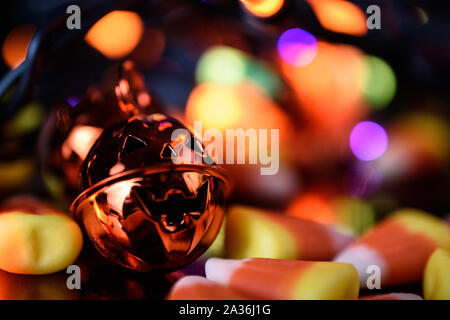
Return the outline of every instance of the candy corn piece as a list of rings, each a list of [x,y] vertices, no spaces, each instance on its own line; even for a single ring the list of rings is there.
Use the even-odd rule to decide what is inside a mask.
[[[428,300],[450,300],[450,251],[442,249],[436,249],[430,257],[426,265],[424,277],[423,286],[424,298]]]
[[[204,254],[203,256],[206,257],[223,257],[225,253],[225,233],[226,219],[224,219],[224,220],[218,234],[217,235],[215,239],[211,245]]]
[[[410,209],[405,209],[397,212],[383,222],[371,229],[337,256],[333,261],[350,263],[355,266],[359,274],[361,287],[366,287],[368,282],[377,281],[376,277],[380,278],[381,286],[386,285],[407,283],[421,280],[427,259],[437,247],[450,248],[450,228],[444,221],[422,211]]]
[[[290,260],[255,258],[240,260],[210,258],[206,263],[205,269],[207,278],[257,299],[280,300],[297,300],[302,299],[309,300],[354,299],[358,298],[359,288],[358,273],[352,265],[332,262],[325,262]]]
[[[351,242],[352,236],[336,231],[331,227],[315,222],[279,214],[270,213],[249,207],[235,206],[228,211],[225,240],[226,256],[230,258],[238,259],[254,257],[281,259],[324,260],[330,260],[344,247]]]
[[[360,300],[424,300],[419,296],[415,294],[407,293],[391,293],[387,294],[371,295],[360,297]]]
[[[185,276],[178,280],[172,287],[167,297],[168,300],[246,300],[248,298],[242,294],[222,285],[200,276]]]

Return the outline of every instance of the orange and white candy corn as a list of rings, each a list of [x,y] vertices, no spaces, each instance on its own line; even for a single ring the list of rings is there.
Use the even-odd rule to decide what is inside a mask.
[[[377,266],[380,271],[381,286],[408,283],[418,281],[422,278],[426,262],[429,257],[436,248],[450,248],[450,227],[443,220],[419,210],[409,209],[404,209],[396,212],[392,216],[370,230],[337,256],[333,261],[350,263],[355,266],[359,274],[361,287],[367,286],[367,280],[372,274],[370,270],[370,266]]]
[[[340,250],[352,241],[352,236],[337,231],[332,227],[315,222],[279,214],[269,213],[255,208],[240,206],[234,206],[228,211],[225,240],[226,256],[235,259],[239,259],[255,257],[281,259],[326,260],[332,259]]]
[[[303,299],[310,300],[353,299],[357,299],[359,291],[358,275],[354,267],[348,264],[329,262],[252,258],[241,260],[211,258],[206,263],[205,269],[207,278],[256,299],[281,300],[298,300]]]
[[[10,273],[40,275],[58,272],[75,262],[81,251],[83,243],[83,234],[77,223],[66,214],[52,207],[48,204],[36,198],[28,196],[18,196],[7,200],[0,206],[0,268]]]
[[[83,240],[82,232],[76,222],[66,215],[62,214],[35,214],[17,211],[14,211],[0,214],[0,269],[13,273],[22,274],[32,274],[37,275],[53,273],[64,269],[68,266],[75,262],[82,248]]]
[[[390,293],[386,294],[371,295],[360,297],[360,300],[424,300],[419,295],[408,293]]]
[[[450,300],[450,251],[441,248],[434,251],[430,257],[426,265],[423,284],[423,288],[424,298],[428,300]]]
[[[172,287],[167,297],[168,300],[245,300],[249,298],[227,287],[212,281],[200,276],[185,276],[178,280]]]

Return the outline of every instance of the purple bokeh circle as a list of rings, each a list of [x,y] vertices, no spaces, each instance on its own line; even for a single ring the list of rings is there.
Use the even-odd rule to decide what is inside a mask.
[[[304,66],[310,63],[314,58],[317,52],[317,40],[311,33],[299,28],[287,29],[279,38],[277,45],[278,52],[282,59],[288,63],[295,66]]]
[[[388,137],[385,130],[378,124],[374,122],[369,121],[365,121],[357,124],[353,129],[350,135],[350,147],[354,155],[359,159],[363,161],[369,161],[374,160],[380,157],[386,151],[388,144]]]

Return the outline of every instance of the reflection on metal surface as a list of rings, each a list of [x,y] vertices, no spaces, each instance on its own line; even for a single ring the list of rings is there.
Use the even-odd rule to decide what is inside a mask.
[[[166,271],[183,267],[193,261],[205,251],[214,239],[220,227],[223,216],[223,204],[226,186],[222,179],[200,169],[192,168],[192,171],[174,171],[172,170],[149,173],[144,169],[135,172],[129,177],[127,171],[114,181],[99,184],[87,190],[74,204],[72,212],[81,221],[94,244],[105,257],[129,268],[141,271],[158,270]]]

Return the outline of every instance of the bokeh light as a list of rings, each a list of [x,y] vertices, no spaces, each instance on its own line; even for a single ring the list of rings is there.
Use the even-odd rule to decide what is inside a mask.
[[[247,81],[252,83],[255,86],[259,87],[272,97],[277,97],[281,90],[281,82],[277,74],[268,66],[256,60],[251,60],[247,67],[246,74],[247,72]]]
[[[280,128],[280,140],[288,127],[288,120],[287,116],[272,99],[250,83],[245,83],[238,85],[232,85],[213,83],[206,83],[196,86],[189,96],[186,109],[186,117],[189,124],[193,124],[195,120],[202,120],[204,128],[212,128],[221,130],[225,130],[229,128],[240,128],[244,129],[253,128]]]
[[[279,37],[277,46],[279,55],[288,63],[295,66],[303,66],[309,64],[313,60],[316,55],[317,51],[317,41],[315,37],[310,33],[306,31],[299,28],[293,28],[286,31]]]
[[[246,78],[246,69],[249,62],[249,57],[240,50],[225,46],[216,46],[206,51],[201,57],[198,62],[196,72],[196,79],[198,83],[209,82],[214,82],[228,84],[234,84],[244,82]]]
[[[244,107],[239,97],[239,93],[234,86],[212,83],[206,83],[196,87],[192,92],[187,103],[186,113],[188,118],[192,120],[192,123],[197,120],[202,120],[204,126],[212,128],[225,129],[234,125],[239,121],[242,116]]]
[[[233,152],[234,158],[238,153],[238,144],[234,143],[234,140],[226,139],[227,130],[239,129],[246,130],[255,130],[258,143],[245,142],[245,146],[240,150],[245,156],[245,163],[249,163],[249,157],[258,153],[261,148],[266,148],[270,153],[271,139],[271,129],[279,129],[279,149],[281,150],[284,143],[288,141],[292,130],[289,118],[272,99],[250,83],[245,83],[237,85],[230,85],[214,83],[204,83],[195,87],[188,99],[185,117],[187,124],[193,126],[195,121],[201,121],[203,133],[197,131],[196,134],[201,135],[208,129],[218,130],[222,134],[223,152],[211,151],[211,156],[215,161],[225,159],[228,151]],[[260,140],[260,129],[268,130],[268,139]],[[203,142],[207,145],[213,141],[208,137]]]
[[[127,55],[138,45],[143,33],[143,23],[139,15],[133,12],[125,11],[112,11],[103,17],[93,25],[86,35],[85,40],[94,48],[110,59],[117,59]]]
[[[374,122],[369,121],[365,121],[357,124],[353,129],[350,136],[350,147],[355,156],[359,159],[363,161],[369,161],[374,160],[380,157],[386,151],[388,144],[388,137],[385,130],[378,124]]]
[[[365,35],[367,33],[366,16],[361,8],[350,2],[342,0],[308,0],[308,1],[315,13],[321,25],[326,29],[335,32],[359,36]]]
[[[15,68],[19,65],[25,60],[29,44],[36,29],[33,25],[24,25],[15,28],[9,33],[4,42],[2,48],[2,54],[5,64],[11,68]]]
[[[206,83],[204,82],[227,84],[241,84],[246,82],[250,82],[264,91],[274,98],[278,93],[280,89],[280,80],[270,67],[255,59],[254,59],[244,52],[238,49],[226,46],[214,46],[205,52],[198,61],[196,69],[196,79],[197,83]]]
[[[394,97],[396,90],[396,77],[391,67],[383,60],[375,56],[365,55],[364,60],[365,70],[362,89],[364,96],[370,103],[376,109],[382,108],[388,105]]]
[[[76,96],[71,96],[66,99],[66,100],[69,105],[73,107],[77,105],[81,100],[81,98]]]
[[[241,2],[248,11],[257,17],[266,18],[270,17],[274,15],[281,10],[284,4],[284,0],[241,0]]]
[[[290,205],[287,211],[289,215],[292,215],[300,218],[314,221],[327,224],[335,222],[336,218],[336,213],[332,207],[329,198],[320,193],[314,192],[310,192],[302,194],[293,201]]]
[[[316,56],[308,65],[297,67],[291,65],[280,59],[282,72],[293,89],[299,101],[299,105],[306,116],[323,130],[338,131],[347,138],[348,132],[356,121],[366,113],[361,88],[364,71],[363,52],[357,48],[349,45],[333,44],[319,41]]]

